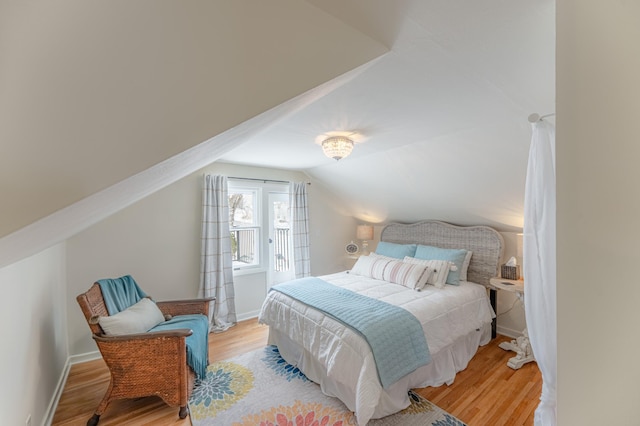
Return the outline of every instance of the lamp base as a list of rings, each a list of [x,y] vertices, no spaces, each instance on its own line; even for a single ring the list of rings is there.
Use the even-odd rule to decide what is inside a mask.
[[[365,240],[363,240],[362,243],[362,255],[369,255],[370,253],[369,249],[368,248],[368,242]]]

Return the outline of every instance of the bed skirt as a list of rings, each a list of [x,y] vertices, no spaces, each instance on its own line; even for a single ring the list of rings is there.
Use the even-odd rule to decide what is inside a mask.
[[[358,424],[366,424],[370,418],[377,419],[397,412],[409,406],[408,389],[431,386],[435,387],[453,383],[456,373],[465,369],[472,357],[476,354],[478,347],[487,344],[491,338],[491,323],[487,323],[479,330],[474,330],[466,335],[459,338],[452,344],[431,355],[432,362],[422,367],[383,390],[379,398],[366,398],[370,403],[370,407],[360,407],[356,411],[355,390],[354,385],[328,380],[326,369],[306,351],[284,334],[270,327],[268,343],[278,347],[281,355],[287,362],[298,367],[311,380],[319,384],[323,392],[327,395],[339,398],[357,416],[359,411],[365,413],[366,420],[358,418]]]

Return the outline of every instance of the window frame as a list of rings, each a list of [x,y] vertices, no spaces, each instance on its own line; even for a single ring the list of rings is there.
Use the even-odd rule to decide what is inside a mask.
[[[269,233],[269,213],[266,209],[270,208],[269,203],[269,193],[289,193],[289,183],[281,183],[243,180],[228,178],[228,196],[234,192],[251,190],[257,193],[256,199],[254,201],[254,220],[257,231],[256,240],[257,249],[256,249],[259,260],[256,264],[241,266],[234,265],[233,270],[234,276],[262,273],[269,275]],[[229,223],[230,232],[234,229]]]
[[[239,264],[234,261],[233,270],[234,275],[250,273],[257,273],[267,269],[267,265],[264,264],[264,258],[262,246],[264,235],[262,213],[263,208],[262,197],[262,188],[254,183],[228,180],[228,199],[232,194],[239,193],[253,193],[253,225],[234,226],[231,220],[229,226],[230,235],[239,230],[253,230],[255,235],[254,248],[253,252],[257,260],[249,264],[243,265]],[[230,213],[232,208],[229,208]]]

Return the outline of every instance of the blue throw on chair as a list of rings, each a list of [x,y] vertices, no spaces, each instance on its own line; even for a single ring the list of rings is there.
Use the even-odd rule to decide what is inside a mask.
[[[124,310],[138,302],[143,298],[148,296],[139,287],[131,275],[127,275],[122,277],[114,279],[103,279],[96,281],[100,286],[106,308],[110,315],[113,315]]]
[[[112,400],[148,396],[159,396],[170,406],[180,406],[178,417],[184,419],[188,414],[188,401],[197,378],[205,377],[208,360],[208,320],[209,306],[214,298],[154,302],[162,315],[149,314],[156,317],[149,323],[161,323],[147,332],[141,332],[127,325],[127,321],[140,325],[140,318],[145,319],[149,308],[153,311],[155,307],[149,305],[121,318],[110,318],[116,323],[123,321],[122,333],[134,333],[130,334],[106,335],[101,325],[101,317],[118,315],[147,297],[129,274],[119,278],[98,280],[85,293],[79,294],[76,298],[103,358],[111,373],[110,383],[104,396],[87,425],[96,426]],[[172,315],[172,320],[163,321]]]
[[[177,316],[156,326],[148,331],[160,331],[178,329],[190,329],[194,333],[186,338],[187,354],[187,362],[194,371],[199,379],[205,379],[208,362],[208,318],[200,314]],[[130,274],[122,277],[113,279],[102,279],[97,281],[101,289],[105,305],[110,315],[114,315],[137,303],[147,295],[138,285]]]

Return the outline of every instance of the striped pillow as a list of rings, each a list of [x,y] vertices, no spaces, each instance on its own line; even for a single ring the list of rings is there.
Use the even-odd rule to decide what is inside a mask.
[[[420,290],[425,286],[433,271],[433,270],[430,266],[418,264],[406,263],[402,261],[389,261],[383,273],[383,279],[388,282],[398,284],[411,289]]]
[[[433,271],[426,284],[431,284],[438,288],[444,288],[445,286],[449,271],[456,267],[452,262],[444,260],[426,260],[409,257],[405,257],[403,261],[408,263],[432,267]]]
[[[390,260],[371,256],[360,256],[350,272],[351,274],[359,275],[376,279],[383,280],[384,272],[385,269]]]

